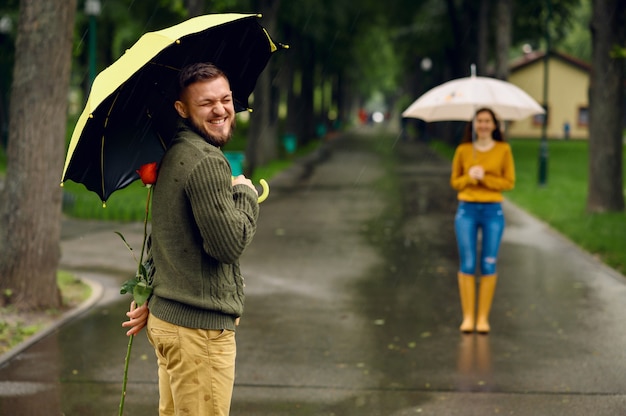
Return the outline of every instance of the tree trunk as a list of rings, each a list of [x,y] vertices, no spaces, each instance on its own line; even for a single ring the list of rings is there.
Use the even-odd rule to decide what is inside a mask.
[[[285,55],[285,61],[283,70],[284,74],[284,83],[287,93],[287,112],[285,124],[285,133],[296,136],[297,143],[303,143],[302,130],[302,122],[305,117],[310,117],[310,115],[306,114],[304,108],[305,107],[302,94],[302,72],[303,62],[307,52],[302,51],[307,48],[300,47],[288,50]],[[289,30],[284,33],[286,37],[292,43],[296,45],[301,45],[306,41],[297,30]]]
[[[283,75],[282,82],[287,94],[287,112],[285,124],[285,134],[296,135],[298,131],[298,125],[299,119],[298,114],[300,90],[299,85],[296,89],[295,80],[295,71],[297,67],[296,62],[296,52],[291,50],[286,53],[284,67],[282,71]]]
[[[315,77],[315,55],[314,46],[309,42],[305,42],[302,49],[309,52],[302,57],[301,66],[301,89],[299,113],[299,129],[297,135],[299,143],[305,145],[311,141],[315,136],[315,118],[314,99]]]
[[[512,32],[512,18],[513,0],[498,0],[496,7],[496,53],[496,66],[495,77],[501,80],[507,80],[509,75],[509,53],[511,44]]]
[[[464,64],[461,63],[461,61],[465,62],[463,55],[465,42],[464,41],[463,31],[461,28],[461,20],[458,16],[456,2],[452,0],[446,0],[448,21],[453,40],[453,46],[447,48],[446,52],[452,73],[452,78],[457,78],[467,76],[467,67],[463,68]]]
[[[252,174],[256,167],[264,165],[277,158],[277,124],[273,117],[272,86],[274,73],[272,69],[274,57],[272,58],[260,76],[255,87],[253,111],[251,115],[248,133],[248,146],[246,150],[247,170],[248,175]],[[259,7],[263,17],[262,24],[271,35],[275,30],[280,0],[261,1]]]
[[[488,40],[489,28],[489,0],[481,0],[479,6],[477,36],[478,39],[477,44],[477,56],[476,61],[477,71],[477,75],[486,76],[489,51],[489,44]]]
[[[61,304],[60,292],[56,284],[56,274],[60,256],[61,201],[62,191],[59,185],[63,166],[72,42],[76,0],[21,0],[16,46],[16,52],[10,108],[9,135],[7,151],[7,173],[0,208],[0,303],[14,304],[21,309],[36,309],[59,308]]]
[[[470,72],[471,64],[476,63],[476,56],[478,49],[476,44],[477,34],[476,22],[478,21],[478,9],[474,0],[466,0],[460,1],[450,0],[446,0],[447,23],[449,26],[453,41],[452,46],[448,47],[445,52],[447,56],[449,66],[452,73],[450,79],[465,77],[469,76]]]
[[[286,133],[295,135],[299,146],[308,143],[314,135],[313,106],[313,75],[314,55],[312,43],[305,38],[298,35],[297,31],[294,31],[292,36],[287,35],[293,44],[300,45],[298,49],[294,48],[285,52],[285,82],[287,86],[287,104]]]
[[[331,100],[333,104],[334,116],[335,117],[330,127],[331,128],[331,132],[337,129],[341,128],[345,121],[346,115],[344,108],[345,107],[343,97],[342,90],[344,86],[343,78],[340,72],[335,74],[333,86],[333,95]]]
[[[587,208],[588,212],[624,211],[624,204],[622,170],[622,128],[623,102],[624,68],[623,59],[611,56],[611,49],[616,45],[624,45],[626,3],[621,0],[594,0],[591,25],[592,39],[592,63],[589,105],[590,110],[589,143],[589,174]]]
[[[205,11],[204,1],[202,0],[185,0],[185,6],[188,12],[188,17],[190,18],[202,15]]]

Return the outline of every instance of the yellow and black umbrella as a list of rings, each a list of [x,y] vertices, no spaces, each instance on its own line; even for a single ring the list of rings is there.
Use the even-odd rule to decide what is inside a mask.
[[[259,22],[260,14],[214,14],[196,17],[169,28],[144,34],[127,52],[95,78],[85,107],[76,124],[68,149],[61,182],[69,180],[83,184],[90,190],[98,194],[104,203],[115,190],[123,188],[139,178],[135,171],[144,164],[160,160],[175,132],[178,118],[173,105],[176,98],[179,71],[188,64],[200,62],[212,62],[225,72],[231,84],[236,112],[248,109],[248,98],[255,86],[257,80],[273,53],[283,46],[274,42]]]

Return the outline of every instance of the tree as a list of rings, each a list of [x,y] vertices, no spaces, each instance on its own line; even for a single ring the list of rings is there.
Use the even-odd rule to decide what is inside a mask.
[[[272,67],[273,62],[271,58],[267,66],[258,79],[254,94],[254,111],[251,116],[248,134],[248,142],[246,154],[248,174],[252,173],[257,166],[266,164],[277,158],[277,130],[276,121],[273,116],[272,83],[273,74]],[[277,15],[281,0],[264,0],[258,5],[263,16],[263,25],[270,34],[275,33]]]
[[[490,4],[489,0],[480,0],[478,12],[477,45],[476,59],[475,61],[478,75],[485,76],[487,72],[488,56],[489,49],[488,45],[489,25]]]
[[[513,0],[502,0],[497,2],[496,11],[497,16],[495,32],[496,36],[496,78],[503,80],[507,80],[509,75],[509,52],[511,44],[512,32]]]
[[[15,40],[14,35],[15,31],[13,22],[17,21],[17,16],[18,4],[17,0],[6,0],[4,5],[0,7],[0,157],[2,157],[4,149],[6,149],[7,142],[8,122],[8,108],[11,80],[11,72],[13,68],[14,60],[14,52]]]
[[[198,16],[203,14],[205,10],[204,1],[202,0],[185,0],[185,6],[187,10],[188,14],[189,17],[193,17]]]
[[[588,212],[624,211],[624,204],[622,170],[622,118],[624,106],[624,60],[614,53],[616,46],[625,44],[626,4],[623,0],[594,0],[591,24],[592,42],[592,66],[590,82],[589,169],[587,208]]]
[[[9,134],[7,152],[7,174],[0,204],[0,304],[11,303],[22,309],[57,308],[61,306],[60,292],[56,284],[56,273],[60,256],[61,198],[60,177],[63,165],[72,40],[76,4],[76,0],[21,0],[20,6],[12,89],[9,114]]]

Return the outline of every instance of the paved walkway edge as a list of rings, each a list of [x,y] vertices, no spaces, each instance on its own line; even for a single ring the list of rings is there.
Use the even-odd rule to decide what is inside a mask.
[[[554,228],[549,224],[508,200],[506,198],[503,203],[505,208],[512,211],[515,211],[515,215],[526,219],[524,221],[533,221],[540,224],[544,228],[551,234],[560,240],[565,245],[576,251],[589,262],[599,267],[609,275],[617,280],[622,282],[626,280],[626,276],[622,274],[617,270],[604,263],[591,253],[578,245],[566,236]]]
[[[1,366],[30,346],[47,336],[61,326],[73,320],[90,309],[102,298],[104,291],[103,286],[99,283],[88,278],[80,277],[81,280],[91,288],[91,294],[89,298],[76,307],[69,310],[64,313],[58,318],[48,324],[31,337],[14,347],[0,356],[0,366]]]

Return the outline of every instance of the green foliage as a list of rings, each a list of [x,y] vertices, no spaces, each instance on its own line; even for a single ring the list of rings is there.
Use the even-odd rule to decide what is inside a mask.
[[[137,261],[134,251],[121,232],[115,231],[115,232],[121,239],[135,260],[138,264],[138,268],[135,277],[124,282],[121,287],[120,294],[132,294],[137,306],[143,305],[150,297],[153,291],[152,282],[152,277],[148,272],[148,267],[147,262],[150,260],[143,261],[145,252],[145,243],[147,236],[147,229],[144,228],[144,245],[142,248],[141,258]],[[147,224],[144,221],[144,226]]]
[[[626,253],[623,248],[626,244],[626,212],[595,214],[586,213],[586,205],[588,174],[588,141],[549,141],[548,171],[547,184],[543,186],[538,185],[538,175],[539,141],[530,139],[511,140],[516,168],[516,185],[514,190],[507,193],[506,197],[514,203],[548,224],[586,250],[597,255],[607,264],[623,273],[626,273]],[[447,148],[444,154],[450,157],[453,149],[439,142],[436,149]],[[626,171],[623,178],[626,182]],[[626,148],[623,155],[626,157]]]
[[[183,0],[161,0],[149,2],[142,2],[127,0],[110,0],[102,2],[101,13],[96,19],[97,35],[97,71],[99,72],[110,65],[138,40],[144,33],[161,29],[181,22],[186,16],[186,11]],[[72,79],[81,82],[85,81],[85,75],[88,59],[88,39],[89,17],[85,15],[83,7],[79,7],[76,14],[74,52],[75,60]]]
[[[355,66],[361,70],[350,73],[355,81],[356,81],[362,95],[367,97],[376,91],[388,94],[393,92],[397,87],[399,79],[399,73],[401,69],[399,58],[394,49],[393,39],[389,35],[389,31],[380,26],[374,26],[368,31],[362,34],[362,42],[357,43],[353,49],[352,60]],[[377,54],[372,54],[372,50],[376,50]]]
[[[626,48],[618,46],[619,45],[614,45],[611,49],[610,53],[612,58],[615,58],[622,59],[626,58]]]
[[[293,157],[289,157],[278,159],[264,166],[261,166],[256,169],[251,178],[254,184],[258,184],[261,179],[269,180],[278,174],[284,171],[293,165],[294,161],[299,157],[302,157],[309,154],[317,149],[322,143],[318,140],[312,140],[305,146],[298,148],[294,153]]]
[[[237,117],[236,127],[234,131],[233,135],[230,141],[223,147],[223,151],[246,151],[248,133],[249,125],[249,121],[247,117],[240,114],[238,114]]]
[[[626,272],[626,254],[623,249],[626,244],[626,212],[616,213],[588,214],[586,208],[588,173],[588,141],[549,142],[549,171],[546,186],[542,187],[537,184],[537,165],[539,146],[538,141],[525,141],[521,140],[512,142],[518,180],[517,188],[510,194],[510,199],[543,220],[581,246],[592,253],[599,255],[606,263],[622,272]]]
[[[75,275],[67,271],[59,270],[57,273],[57,284],[61,292],[63,300],[63,305],[66,307],[75,305],[89,298],[91,294],[91,287],[85,283]]]
[[[451,160],[453,159],[455,148],[441,141],[436,140],[431,142],[430,142],[429,146],[439,154]]]
[[[586,1],[582,1],[579,7],[575,8],[573,12],[573,18],[571,24],[571,28],[569,32],[555,47],[570,55],[587,62],[591,62],[592,56],[591,34],[589,28],[592,12],[591,2]]]
[[[27,338],[31,336],[41,329],[40,325],[27,325],[20,321],[15,323],[2,320],[0,320],[0,353],[7,351],[18,344],[22,342]]]
[[[96,194],[86,189],[83,185],[68,181],[64,183],[64,205],[63,210],[65,214],[76,218],[106,220],[127,221],[142,221],[145,213],[146,195],[146,190],[142,183],[138,180],[127,187],[112,194],[104,208],[102,203]]]
[[[577,16],[574,11],[581,9],[581,0],[551,0],[548,2],[544,0],[515,0],[514,11],[514,20],[515,28],[513,31],[514,36],[513,40],[514,44],[518,43],[528,42],[532,44],[536,47],[545,37],[546,33],[546,22],[550,22],[548,29],[555,46],[567,37],[569,32],[576,21]],[[583,0],[582,3],[590,3]]]

